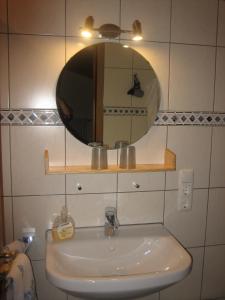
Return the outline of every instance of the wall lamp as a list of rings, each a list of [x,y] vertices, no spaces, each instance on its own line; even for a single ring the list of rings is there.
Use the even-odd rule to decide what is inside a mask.
[[[132,25],[132,30],[124,30],[122,29],[118,26],[114,24],[104,24],[102,25],[98,28],[94,28],[94,19],[92,16],[88,16],[85,21],[84,27],[81,28],[81,35],[86,38],[88,38],[92,37],[93,32],[95,31],[99,32],[99,37],[103,38],[112,39],[119,37],[121,33],[130,33],[133,35],[132,39],[136,41],[142,40],[143,39],[141,22],[139,20],[135,20]]]

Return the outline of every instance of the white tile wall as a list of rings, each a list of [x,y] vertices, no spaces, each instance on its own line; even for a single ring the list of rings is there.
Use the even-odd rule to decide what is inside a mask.
[[[56,108],[55,93],[56,83],[60,72],[65,62],[65,40],[61,37],[23,35],[10,35],[10,70],[11,76],[10,80],[11,100],[11,107],[16,108]]]
[[[215,54],[215,48],[211,47],[190,45],[172,44],[171,49],[170,83],[169,104],[169,109],[177,111],[211,111],[213,107],[214,87]]]
[[[225,128],[223,127],[219,127],[217,128],[213,128],[212,148],[211,163],[210,182],[210,186],[213,187],[225,187],[225,158],[224,154],[225,148],[225,138],[224,140],[225,134]]]
[[[62,206],[65,205],[65,195],[52,195],[54,196],[47,195],[49,196],[33,196],[13,197],[13,203],[14,225],[14,236],[16,240],[22,237],[22,228],[31,227],[36,228],[35,239],[30,248],[28,253],[32,260],[39,260],[44,259],[45,255],[45,231],[49,228],[50,224],[54,219],[53,214],[60,213]]]
[[[4,218],[5,228],[5,234],[6,244],[11,243],[13,240],[13,210],[12,201],[12,197],[4,197],[4,212],[5,220]]]
[[[205,235],[206,225],[206,219],[208,196],[208,189],[200,189],[198,190],[194,190],[193,192],[192,209],[189,211],[178,211],[178,195],[177,191],[167,191],[165,195],[165,204],[164,221],[165,225],[185,247],[189,247],[204,246]]]
[[[201,288],[201,284],[202,272],[203,262],[204,248],[190,248],[188,250],[192,256],[193,260],[193,268],[191,272],[188,276],[188,277],[179,283],[160,292],[160,300],[199,300],[200,298]]]
[[[66,175],[66,193],[69,194],[75,194],[94,193],[112,193],[117,191],[117,177],[116,173],[112,174],[82,174]]]
[[[210,154],[211,134],[211,128],[201,127],[192,127],[194,126],[186,127],[181,126],[179,127],[172,126],[168,128],[168,148],[175,152],[177,157],[177,171],[175,172],[167,172],[166,179],[166,189],[176,189],[178,185],[178,170],[183,169],[190,168],[194,168],[194,188],[207,188],[209,183]]]
[[[137,19],[142,23],[143,30],[144,40],[153,41],[169,41],[170,35],[169,29],[170,27],[170,0],[160,0],[156,1],[152,0],[141,0],[137,1],[133,0],[123,0],[121,3],[121,25],[123,29],[131,30],[133,21]],[[123,37],[131,37],[124,34]]]
[[[165,185],[165,173],[163,172],[157,172],[155,173],[119,173],[118,176],[118,192],[130,192],[143,191],[160,190],[164,190],[165,188],[164,183]],[[140,185],[137,189],[136,184]]]
[[[38,235],[36,242],[30,254],[33,259],[44,259],[44,232],[53,213],[60,211],[61,206],[66,200],[72,215],[74,215],[77,226],[95,226],[104,224],[104,209],[106,205],[118,206],[118,216],[122,224],[135,223],[164,222],[184,245],[198,247],[189,249],[195,259],[192,274],[180,283],[157,294],[148,296],[142,300],[200,300],[203,258],[205,262],[202,295],[202,299],[225,297],[224,282],[225,275],[224,220],[224,189],[210,189],[216,187],[225,187],[225,159],[224,128],[196,127],[167,127],[154,126],[136,145],[138,163],[162,163],[166,146],[177,154],[177,170],[184,168],[194,168],[194,195],[192,211],[185,213],[176,211],[176,191],[167,191],[164,200],[165,174],[142,174],[98,175],[44,176],[43,152],[46,147],[50,152],[50,160],[52,164],[91,164],[91,149],[79,142],[61,127],[20,127],[16,126],[11,128],[11,136],[8,127],[2,127],[4,192],[8,197],[4,198],[7,223],[7,242],[12,239],[13,224],[15,238],[20,237],[22,226],[36,226]],[[225,0],[219,0],[107,0],[48,0],[44,1],[8,0],[9,28],[9,66],[7,58],[7,0],[0,0],[0,83],[1,107],[22,108],[55,108],[55,88],[58,76],[65,62],[78,51],[88,45],[104,41],[99,39],[84,41],[79,37],[79,30],[88,15],[93,15],[96,27],[109,22],[122,25],[122,28],[131,29],[132,23],[136,18],[142,22],[144,42],[137,43],[127,40],[122,40],[141,53],[151,64],[159,78],[161,90],[161,110],[216,111],[224,112],[224,93]],[[38,288],[39,300],[55,299],[60,300],[72,299],[50,285],[46,280],[44,274],[44,261],[33,261]],[[166,190],[177,189],[177,172],[166,172]],[[117,151],[108,151],[109,164],[117,163]],[[12,167],[13,204],[11,200],[11,187],[9,143],[12,147],[11,163]],[[129,183],[134,179],[139,182],[141,191],[136,193]],[[82,181],[82,192],[76,190],[77,181]],[[209,204],[207,212],[207,192],[210,177]],[[113,193],[117,187],[116,180],[118,180],[120,194]],[[216,70],[215,100],[214,93],[215,68]],[[217,8],[219,8],[217,36]],[[210,157],[212,136],[212,157]],[[216,56],[216,36],[218,48]],[[220,245],[211,247],[211,243]],[[206,244],[203,242],[206,233]]]
[[[134,144],[136,148],[136,163],[162,163],[164,160],[164,151],[166,147],[166,127],[162,127],[152,126],[151,128],[145,136]]]
[[[67,298],[66,294],[58,289],[48,282],[45,271],[45,261],[33,261],[32,264],[33,267],[36,284],[36,285],[38,300],[67,300]]]
[[[225,46],[225,4],[224,0],[219,0],[219,10],[218,27],[218,35],[217,44],[220,46]]]
[[[168,109],[168,92],[169,70],[169,44],[167,43],[142,42],[135,44],[132,42],[125,42],[128,44],[146,58],[149,62],[155,71],[160,83],[161,93],[161,99],[160,110],[164,110]]]
[[[36,127],[28,126],[22,127],[11,127],[11,139],[12,155],[11,159],[12,169],[12,179],[13,195],[35,195],[58,194],[65,194],[65,176],[63,175],[46,176],[44,166],[44,150],[48,148],[50,157],[50,163],[53,165],[63,165],[65,160],[64,143],[65,137],[64,135],[65,131],[63,127],[56,127],[52,126],[48,127],[34,126]]]
[[[0,108],[8,108],[9,106],[9,95],[8,76],[8,38],[6,34],[0,34],[0,66],[1,64],[0,73]]]
[[[117,213],[120,224],[127,224],[150,223],[158,223],[163,221],[163,216],[164,196],[164,192],[157,191],[159,192],[147,192],[125,193],[118,193],[117,207],[118,211]]]
[[[216,73],[216,79],[215,96],[215,100],[214,111],[225,111],[225,100],[224,102],[225,96],[225,52],[225,48],[219,47],[217,49],[217,54]]]
[[[216,44],[217,10],[217,1],[211,0],[172,0],[172,17],[171,40],[174,42],[182,43],[214,45]]]
[[[67,195],[67,202],[68,210],[75,220],[76,226],[80,227],[97,226],[103,226],[105,222],[105,207],[109,206],[116,207],[116,193],[112,194],[97,194],[71,195]]]
[[[209,201],[208,208],[207,225],[206,244],[209,245],[221,244],[225,244],[225,220],[224,216],[225,206],[225,189],[211,189],[209,193]]]
[[[225,273],[225,245],[220,245],[222,246],[216,246],[206,247],[205,252],[204,266],[202,294],[202,299],[207,300],[205,299],[210,299],[221,298],[225,296],[225,287],[224,283]]]
[[[2,150],[1,148],[2,154],[2,171],[4,175],[3,178],[3,190],[4,196],[8,196],[11,195],[11,187],[12,189],[11,182],[11,167],[10,148],[10,127],[8,126],[2,126],[1,129],[1,136]]]
[[[7,29],[7,0],[0,0],[0,32],[5,32],[9,31]]]
[[[119,25],[119,13],[120,5],[119,0],[108,1],[100,0],[67,0],[66,11],[67,16],[66,23],[66,35],[79,36],[80,34],[80,27],[84,26],[85,19],[89,16],[93,16],[95,21],[94,27],[97,28],[103,24],[107,23],[111,23]]]
[[[38,0],[31,1],[27,0],[19,0],[21,1],[13,0],[8,0],[9,29],[9,32],[16,33],[22,33],[43,34],[64,35],[65,31],[65,0],[56,0],[52,1]],[[21,9],[21,7],[26,7],[26,9]]]

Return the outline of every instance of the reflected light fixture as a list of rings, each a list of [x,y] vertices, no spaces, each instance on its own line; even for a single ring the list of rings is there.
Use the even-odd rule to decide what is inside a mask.
[[[132,25],[132,30],[124,30],[122,29],[118,26],[114,24],[104,24],[102,25],[98,28],[94,28],[94,19],[92,16],[88,16],[85,21],[84,27],[81,28],[81,33],[82,37],[87,38],[93,37],[92,36],[93,32],[95,31],[99,33],[99,37],[102,38],[110,39],[114,39],[120,36],[121,33],[131,33],[133,36],[132,40],[136,41],[139,41],[143,39],[142,34],[142,28],[141,23],[139,20],[135,20]]]

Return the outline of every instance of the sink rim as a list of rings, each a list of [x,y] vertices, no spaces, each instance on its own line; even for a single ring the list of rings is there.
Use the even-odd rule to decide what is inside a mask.
[[[161,224],[158,223],[156,224],[151,224],[129,225],[120,226],[119,230],[129,228],[140,228],[144,226],[146,228],[157,228],[162,231],[176,243],[176,246],[179,246],[183,254],[182,262],[175,268],[170,268],[170,270],[164,270],[134,274],[113,274],[108,276],[101,275],[85,276],[72,276],[58,271],[53,264],[50,263],[55,259],[52,257],[48,257],[47,252],[49,241],[47,241],[46,250],[46,274],[48,279],[57,287],[68,292],[69,291],[79,294],[96,293],[97,290],[108,293],[113,293],[115,289],[122,292],[124,291],[124,285],[129,285],[129,291],[137,291],[136,285],[141,289],[165,287],[175,283],[185,278],[192,268],[192,257],[190,254],[172,234]],[[100,226],[101,227],[93,227],[79,228],[78,230],[104,231],[104,227]],[[47,238],[50,233],[47,233]],[[114,237],[110,238],[113,240]]]

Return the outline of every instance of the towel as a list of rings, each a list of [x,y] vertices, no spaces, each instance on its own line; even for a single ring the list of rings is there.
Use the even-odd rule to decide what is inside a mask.
[[[11,269],[7,276],[12,281],[13,295],[13,299],[16,300],[34,300],[35,298],[35,294],[34,279],[31,264],[29,258],[23,253],[19,253],[16,257],[12,264],[12,265]]]
[[[9,244],[4,247],[4,251],[9,252],[21,253],[25,252],[26,247],[25,243],[22,242],[18,240],[16,240]]]

